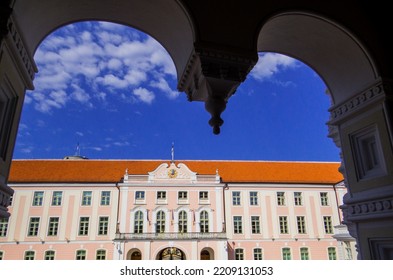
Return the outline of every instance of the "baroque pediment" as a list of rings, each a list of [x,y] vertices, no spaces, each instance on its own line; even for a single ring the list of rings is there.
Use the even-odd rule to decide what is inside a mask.
[[[180,162],[177,166],[174,162],[170,163],[172,164],[164,163],[157,167],[154,171],[148,172],[148,179],[150,182],[155,181],[180,180],[185,180],[189,181],[194,182],[197,180],[197,173],[190,170],[185,164],[181,163]]]

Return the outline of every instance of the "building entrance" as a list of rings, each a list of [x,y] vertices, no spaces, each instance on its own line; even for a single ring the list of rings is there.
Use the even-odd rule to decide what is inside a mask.
[[[183,251],[175,247],[168,247],[159,252],[158,256],[157,254],[157,259],[160,260],[186,260],[185,255]]]

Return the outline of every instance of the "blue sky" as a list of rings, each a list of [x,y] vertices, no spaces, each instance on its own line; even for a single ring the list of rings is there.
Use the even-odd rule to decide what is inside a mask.
[[[328,135],[326,123],[329,117],[327,110],[330,104],[325,85],[312,69],[298,61],[282,55],[270,53],[259,54],[259,61],[246,80],[230,99],[222,116],[224,120],[220,135],[214,135],[208,123],[210,116],[201,102],[188,102],[185,93],[176,91],[177,79],[173,62],[163,47],[151,37],[134,29],[106,22],[83,22],[64,27],[49,35],[41,44],[34,56],[39,70],[35,80],[35,90],[27,91],[13,158],[24,159],[42,158],[60,159],[68,155],[74,155],[79,142],[80,154],[92,159],[171,159],[171,143],[175,142],[175,159],[211,159],[299,161],[339,161],[339,152]]]

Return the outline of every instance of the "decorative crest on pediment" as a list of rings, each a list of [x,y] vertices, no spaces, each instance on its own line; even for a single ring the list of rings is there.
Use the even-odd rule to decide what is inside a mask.
[[[147,180],[151,181],[162,180],[174,180],[178,179],[183,180],[189,180],[193,182],[197,180],[197,173],[190,170],[185,164],[181,163],[180,162],[177,166],[173,161],[171,164],[164,163],[159,166],[153,171],[148,173],[149,179]]]

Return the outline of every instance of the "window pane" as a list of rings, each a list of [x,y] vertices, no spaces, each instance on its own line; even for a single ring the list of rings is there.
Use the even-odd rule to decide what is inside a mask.
[[[256,192],[250,192],[250,205],[258,205],[258,193]]]
[[[35,252],[33,251],[26,251],[25,254],[24,260],[34,260],[35,254]]]
[[[202,211],[200,214],[200,230],[202,233],[206,233],[209,232],[209,223],[208,212],[206,211]]]
[[[43,202],[43,198],[44,192],[42,191],[37,191],[35,192],[34,193],[33,202],[33,206],[42,206]]]
[[[136,211],[134,215],[134,233],[143,233],[143,212],[141,211]]]
[[[283,192],[277,192],[277,205],[282,206],[286,205],[285,204],[285,193]]]
[[[100,217],[99,220],[99,227],[98,234],[101,235],[107,235],[108,233],[108,229],[109,217]]]
[[[328,254],[329,260],[336,260],[337,258],[336,253],[336,249],[333,247],[329,247],[328,250]]]
[[[106,251],[102,249],[98,250],[97,251],[96,256],[96,260],[105,260],[106,258]]]
[[[258,216],[252,216],[251,219],[252,233],[255,234],[259,234],[260,232],[260,217]]]
[[[240,205],[240,193],[239,191],[235,191],[231,193],[233,194],[232,195],[233,205]]]
[[[234,233],[237,234],[242,234],[242,217],[240,216],[235,216],[233,217],[234,225]]]
[[[82,217],[80,218],[79,235],[88,235],[89,225],[89,217]]]
[[[244,260],[244,250],[240,248],[236,248],[238,249],[235,249],[235,259],[238,260]]]
[[[283,248],[282,250],[283,260],[291,260],[291,255],[290,248]]]
[[[59,221],[59,217],[50,217],[49,219],[48,232],[48,236],[56,236],[58,232]]]
[[[255,248],[254,251],[254,260],[262,260],[262,249],[260,248]]]
[[[8,223],[8,219],[6,218],[0,218],[0,237],[5,237],[7,235]]]
[[[76,260],[85,260],[86,258],[86,251],[84,250],[78,250],[76,253]]]
[[[38,234],[39,225],[40,219],[39,217],[33,217],[29,219],[31,220],[30,221],[28,231],[28,236],[37,236]]]
[[[281,216],[279,217],[280,229],[280,233],[283,234],[288,234],[288,224],[287,217],[285,216]]]
[[[90,206],[91,204],[92,196],[92,192],[90,191],[84,191],[82,195],[82,205],[85,206]]]
[[[308,248],[300,248],[300,252],[301,260],[309,260],[309,255]]]
[[[101,194],[101,205],[105,206],[110,205],[110,191],[102,191]]]
[[[302,193],[300,192],[295,192],[294,195],[294,202],[296,206],[301,206],[303,204],[302,197]]]
[[[62,191],[54,191],[53,193],[52,202],[52,206],[60,206],[62,201]]]
[[[45,254],[44,259],[47,260],[54,260],[55,258],[55,251],[49,250],[51,251],[46,251]]]

